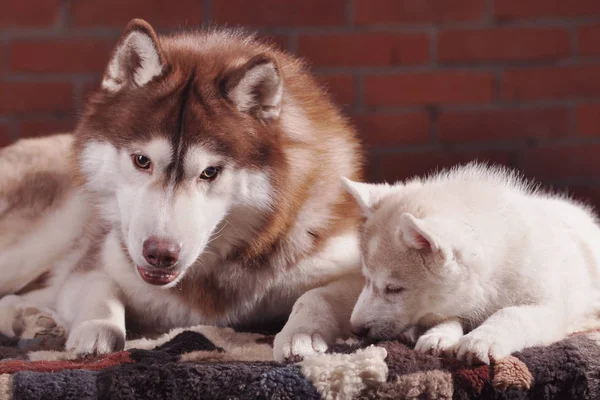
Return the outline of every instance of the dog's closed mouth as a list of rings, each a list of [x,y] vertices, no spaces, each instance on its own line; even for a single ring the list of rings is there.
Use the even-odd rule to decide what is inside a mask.
[[[137,269],[140,276],[144,281],[150,284],[159,286],[168,284],[175,280],[179,276],[179,272],[167,272],[163,270],[158,270],[154,271],[143,268],[138,266]]]

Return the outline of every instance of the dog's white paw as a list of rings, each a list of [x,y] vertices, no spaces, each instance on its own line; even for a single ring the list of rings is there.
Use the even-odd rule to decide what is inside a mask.
[[[85,321],[76,326],[70,333],[66,345],[66,349],[74,352],[78,354],[104,354],[116,351],[120,351],[124,348],[125,340],[125,331],[117,325],[109,321],[95,320]]]
[[[46,310],[31,306],[20,306],[16,308],[12,328],[15,335],[22,338],[29,339],[46,337],[63,338],[65,335],[65,329],[57,322],[57,318],[52,311]]]
[[[327,343],[323,335],[316,331],[300,330],[288,333],[285,329],[276,335],[273,346],[275,360],[281,362],[294,357],[304,358],[313,355],[327,352],[328,347]]]
[[[494,334],[489,332],[475,330],[460,339],[456,347],[456,357],[460,360],[464,361],[469,365],[477,363],[489,364],[510,355],[510,353]]]
[[[415,348],[415,350],[422,353],[431,354],[435,356],[449,356],[453,355],[456,346],[460,339],[454,335],[450,335],[444,332],[438,332],[427,333],[421,336],[417,341]]]

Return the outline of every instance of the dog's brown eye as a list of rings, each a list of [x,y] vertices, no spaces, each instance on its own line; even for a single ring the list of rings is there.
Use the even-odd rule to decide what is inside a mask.
[[[397,286],[388,285],[387,287],[386,285],[385,292],[387,294],[399,294],[405,291],[405,288]]]
[[[139,154],[131,156],[133,157],[133,160],[136,167],[142,170],[148,170],[150,169],[152,165],[151,160],[147,157],[143,155]]]
[[[202,172],[200,176],[200,179],[205,180],[214,180],[217,176],[220,171],[221,170],[217,167],[210,166],[212,167],[208,167],[204,170]]]

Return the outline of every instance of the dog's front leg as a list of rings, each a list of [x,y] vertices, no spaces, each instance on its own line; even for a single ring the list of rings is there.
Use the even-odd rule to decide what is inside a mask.
[[[364,278],[359,274],[352,274],[335,281],[325,286],[313,289],[305,293],[296,301],[286,324],[280,333],[275,337],[274,346],[274,356],[276,360],[281,361],[294,356],[305,357],[313,354],[325,352],[329,346],[339,337],[350,336],[350,319],[351,313],[364,284]]]
[[[559,317],[555,310],[548,306],[536,305],[508,307],[498,311],[491,316],[481,325],[460,339],[456,347],[457,358],[464,360],[470,364],[477,361],[487,364],[505,357],[524,348],[539,345],[546,345],[562,338],[566,332],[566,328]]]
[[[58,304],[58,312],[62,319],[68,323],[69,331],[65,349],[84,354],[99,354],[122,350],[125,342],[125,305],[123,293],[117,284],[103,272],[97,271],[76,273],[68,278],[59,295]]]

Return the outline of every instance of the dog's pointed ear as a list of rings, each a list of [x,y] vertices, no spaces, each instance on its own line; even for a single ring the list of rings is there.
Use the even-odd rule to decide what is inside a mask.
[[[152,27],[142,19],[133,19],[127,26],[112,53],[111,59],[105,72],[102,83],[102,88],[111,92],[116,92],[128,85],[134,85],[141,88],[156,77],[162,75],[166,69],[166,60],[159,43],[158,38]]]
[[[400,224],[398,230],[399,238],[407,245],[412,248],[430,250],[434,252],[440,251],[441,247],[439,240],[427,225],[426,221],[415,217],[409,213],[403,213],[400,217]]]
[[[251,59],[242,66],[227,74],[224,78],[221,84],[221,89],[225,97],[234,104],[237,109],[243,112],[246,112],[265,122],[273,121],[279,118],[283,99],[283,84],[279,69],[275,61],[265,55],[258,55]]]
[[[387,184],[373,184],[357,182],[351,180],[345,177],[341,177],[342,185],[348,193],[352,195],[359,206],[364,216],[369,217],[373,212],[374,207],[379,203],[382,198],[392,190],[391,186]]]

